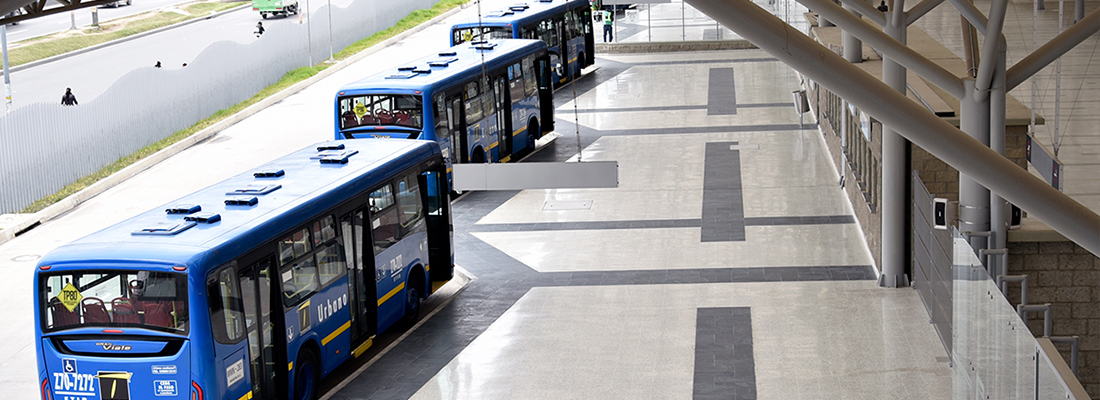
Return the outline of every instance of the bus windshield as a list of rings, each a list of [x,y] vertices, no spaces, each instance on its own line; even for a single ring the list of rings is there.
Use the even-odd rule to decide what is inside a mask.
[[[483,27],[460,28],[453,29],[452,34],[452,39],[453,45],[458,45],[465,42],[472,41],[482,41],[492,39],[504,39],[513,38],[513,32],[511,27],[495,26],[481,26]]]
[[[140,327],[182,334],[187,334],[187,280],[185,274],[142,270],[85,270],[43,275],[39,283],[41,296],[40,301],[43,308],[43,332],[84,327]]]
[[[423,125],[422,107],[423,103],[422,97],[418,95],[383,94],[379,95],[358,95],[341,97],[339,101],[340,123],[341,129],[353,128],[359,126],[386,125],[396,125],[421,129]]]

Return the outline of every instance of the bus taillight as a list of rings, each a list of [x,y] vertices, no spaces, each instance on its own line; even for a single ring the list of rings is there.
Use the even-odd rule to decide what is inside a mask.
[[[203,400],[203,393],[201,388],[197,382],[192,381],[192,392],[191,399],[194,400]]]
[[[47,265],[46,265],[38,267],[41,268],[39,269],[45,271],[50,269],[52,267]]]
[[[45,400],[52,400],[52,398],[49,392],[48,383],[48,378],[47,378],[42,381],[41,390],[42,399]]]

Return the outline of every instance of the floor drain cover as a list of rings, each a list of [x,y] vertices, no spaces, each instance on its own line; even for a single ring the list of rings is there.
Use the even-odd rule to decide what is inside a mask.
[[[548,201],[544,204],[543,211],[554,211],[577,210],[591,210],[592,202],[590,199],[585,201]]]

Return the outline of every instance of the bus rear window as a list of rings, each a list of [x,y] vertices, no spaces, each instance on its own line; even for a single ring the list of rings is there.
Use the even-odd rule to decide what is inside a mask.
[[[45,275],[40,278],[43,332],[84,327],[137,327],[186,334],[188,317],[186,275],[181,273],[133,270],[88,270]]]
[[[422,96],[412,95],[359,95],[339,97],[338,106],[340,115],[339,122],[341,129],[346,129],[361,126],[394,125],[421,129],[423,125],[423,103]]]

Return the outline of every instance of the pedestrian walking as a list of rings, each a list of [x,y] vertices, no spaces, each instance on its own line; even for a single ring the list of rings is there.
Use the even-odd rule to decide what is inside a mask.
[[[257,37],[259,37],[263,34],[265,30],[262,24],[262,21],[258,21],[256,26],[256,30],[255,33]]]
[[[156,68],[160,68],[162,67],[161,63],[162,62],[158,60],[155,64],[154,67]]]
[[[882,12],[884,13],[888,11],[888,7],[885,2],[885,0],[882,0],[880,5],[876,7],[878,11]]]
[[[66,91],[62,98],[61,103],[62,105],[69,106],[77,105],[78,104],[76,96],[72,92],[71,88],[66,88]]]
[[[603,26],[604,24],[603,34],[604,42],[609,42],[613,40],[613,22],[612,18],[613,14],[606,10],[602,12],[603,16]]]

